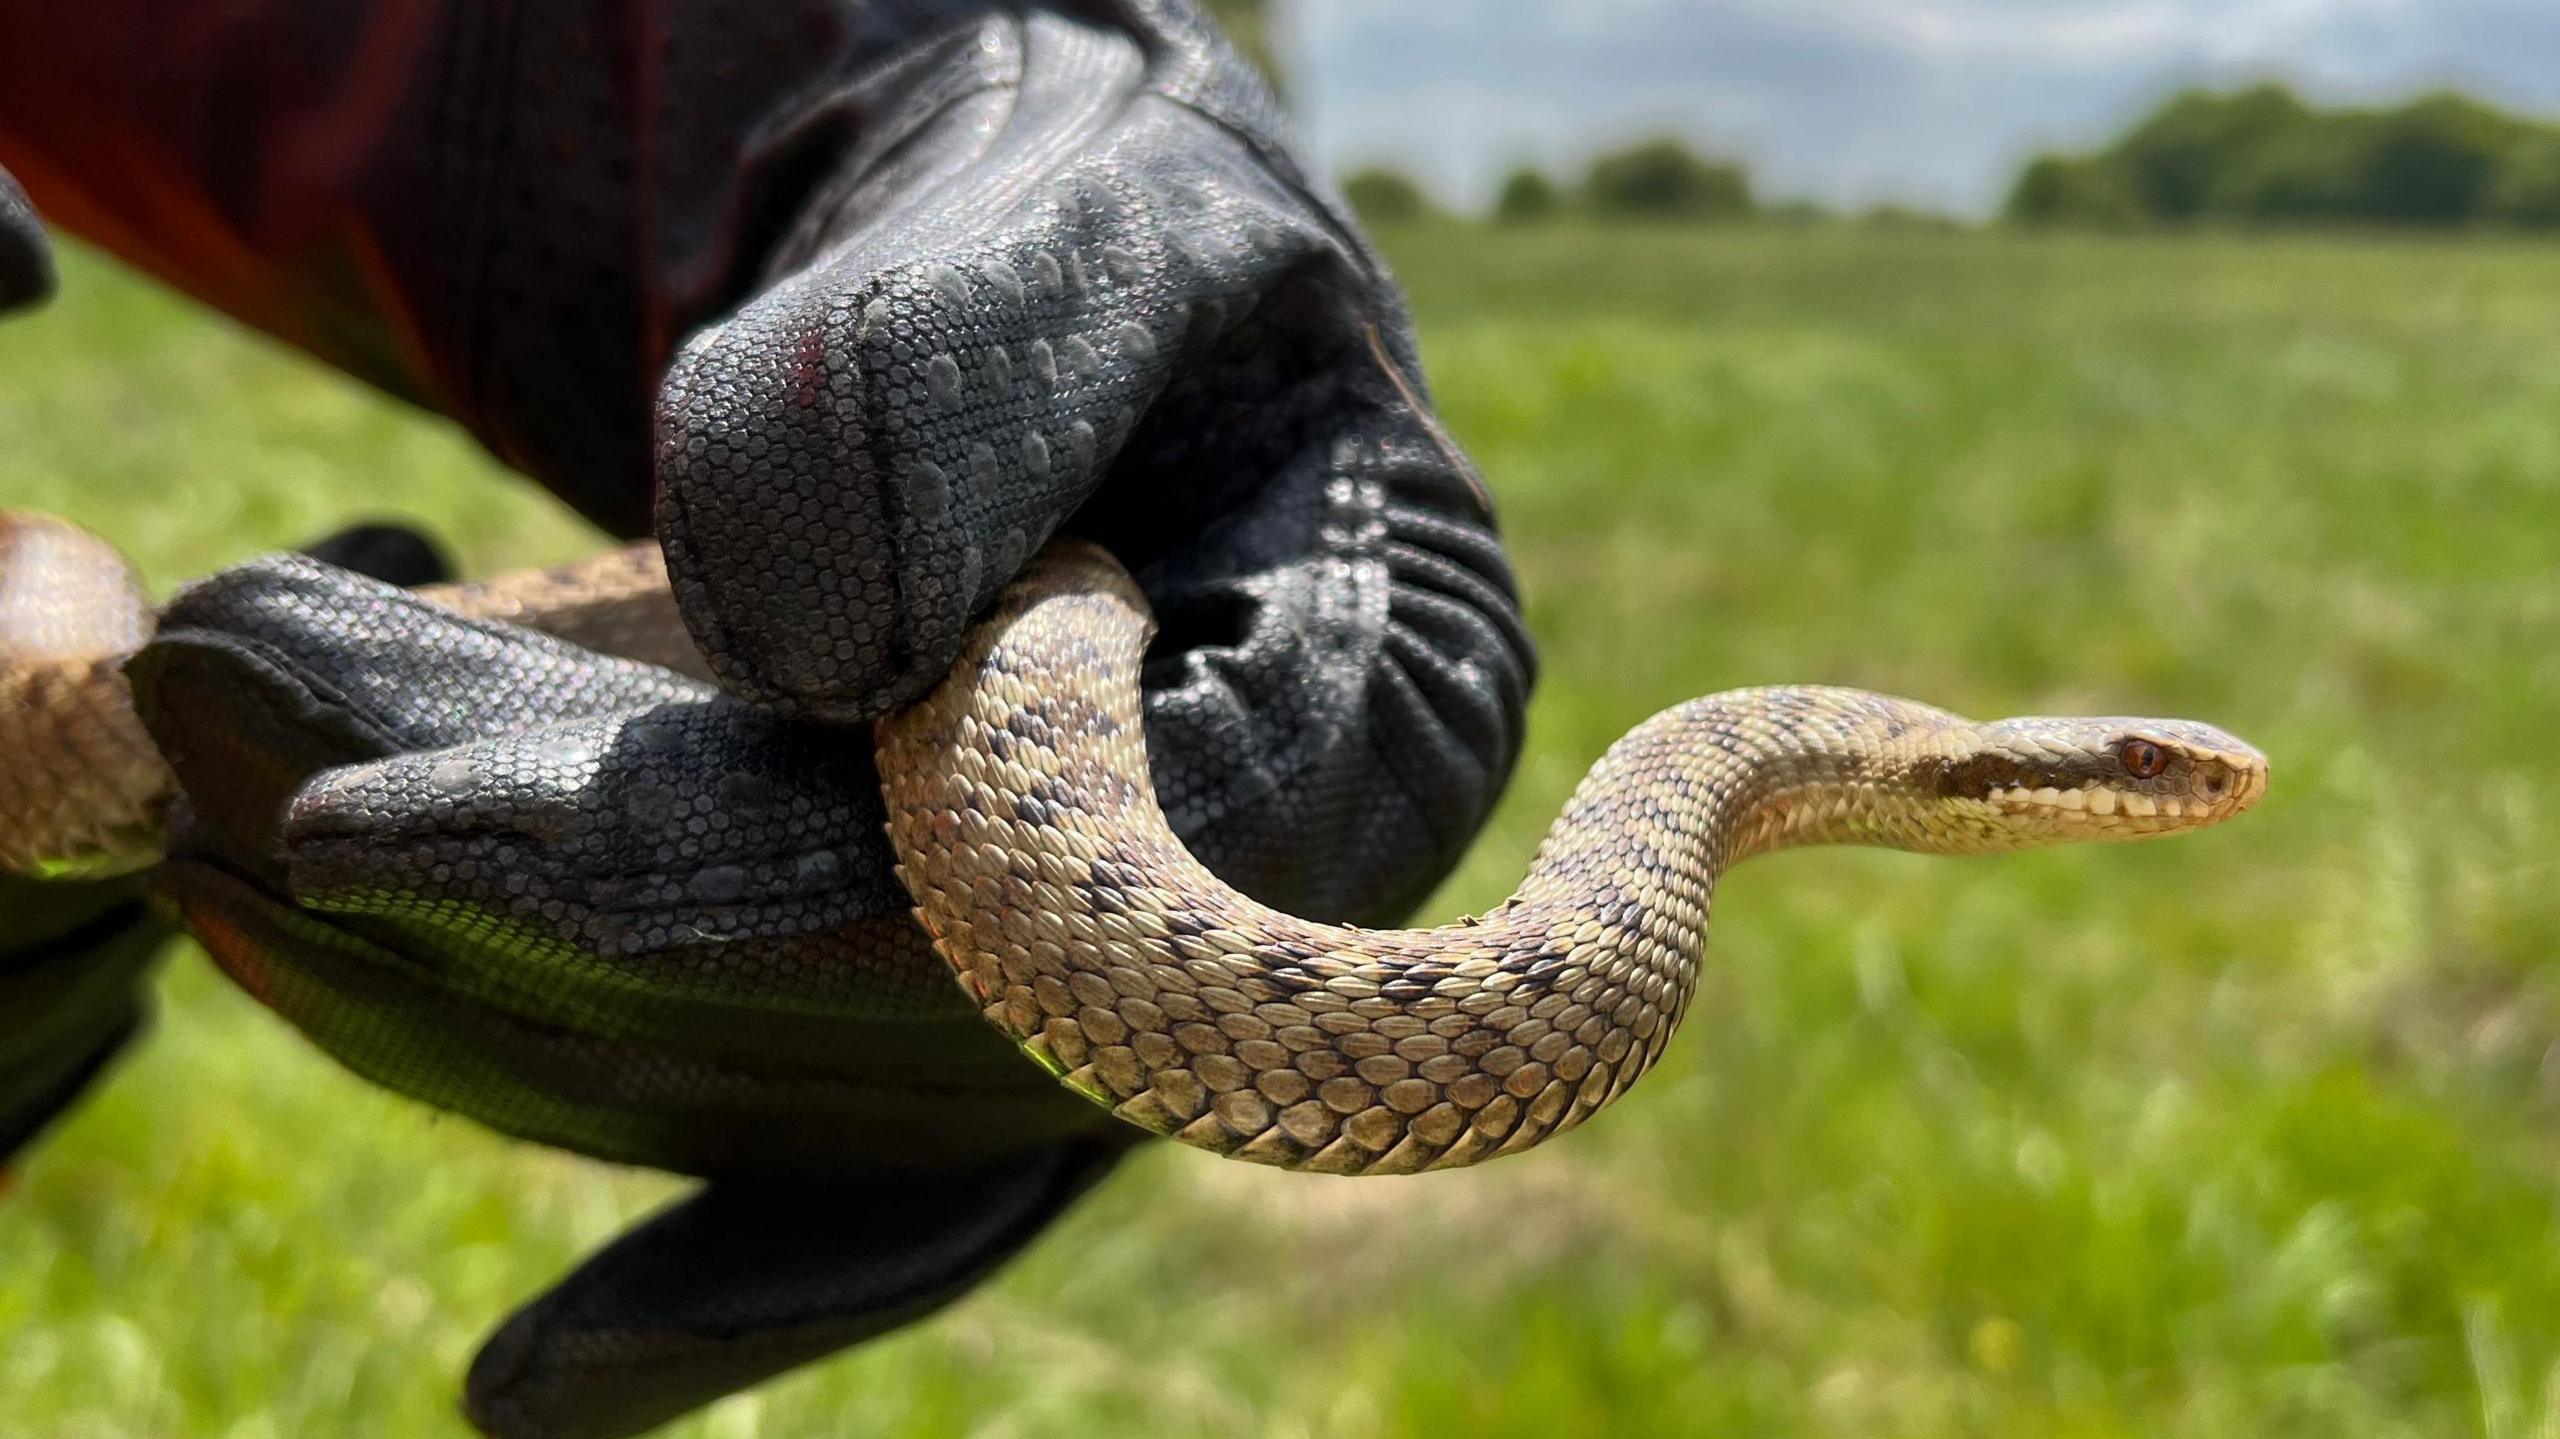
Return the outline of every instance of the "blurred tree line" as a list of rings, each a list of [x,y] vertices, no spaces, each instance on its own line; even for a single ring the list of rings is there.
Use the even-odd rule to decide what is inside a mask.
[[[2435,93],[2392,108],[2319,108],[2281,84],[2265,84],[2235,92],[2189,91],[2173,96],[2108,146],[2091,154],[2038,156],[2019,173],[2005,211],[2017,223],[2125,226],[2203,223],[2261,224],[2368,223],[2447,227],[2482,223],[2560,226],[2560,126],[2524,119],[2457,93]]]
[[[1495,203],[1494,218],[1507,223],[1529,223],[1577,213],[1599,217],[1711,222],[1750,218],[1760,213],[1747,168],[1738,162],[1701,155],[1674,138],[1649,139],[1593,157],[1583,177],[1567,184],[1531,166],[1516,170],[1504,181]],[[1440,208],[1417,181],[1393,168],[1370,166],[1345,180],[1344,193],[1364,219],[1374,223],[1400,223],[1438,213]]]
[[[1571,218],[1689,223],[1713,223],[1750,220],[1792,226],[1851,224],[1879,230],[1941,232],[1964,228],[1964,221],[1942,212],[1889,202],[1845,213],[1804,197],[1765,202],[1758,197],[1745,164],[1699,153],[1675,138],[1653,138],[1594,156],[1578,178],[1563,181],[1540,168],[1525,166],[1510,172],[1497,192],[1490,218],[1503,225],[1526,225]],[[1404,223],[1446,214],[1423,186],[1405,172],[1374,165],[1352,174],[1342,187],[1357,212],[1372,225]]]

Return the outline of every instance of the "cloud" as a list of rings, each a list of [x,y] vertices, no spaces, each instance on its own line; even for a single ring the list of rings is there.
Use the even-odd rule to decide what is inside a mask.
[[[1766,189],[1850,204],[1895,198],[1981,212],[1995,204],[2019,158],[2042,145],[2095,142],[2172,85],[2285,74],[2317,93],[2361,100],[2453,83],[2529,109],[2560,106],[2560,7],[2543,0],[1574,0],[1299,0],[1289,9],[1301,106],[1317,151],[1338,165],[1383,158],[1414,168],[1454,199],[1480,201],[1514,162],[1572,165],[1592,150],[1637,133],[1672,130],[1752,161]]]

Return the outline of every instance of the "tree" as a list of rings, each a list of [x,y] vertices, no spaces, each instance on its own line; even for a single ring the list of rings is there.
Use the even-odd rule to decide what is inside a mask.
[[[1494,211],[1496,220],[1507,223],[1530,223],[1550,219],[1564,207],[1564,197],[1560,188],[1541,170],[1525,166],[1511,172],[1501,187]]]
[[[1643,142],[1596,158],[1583,188],[1593,212],[1612,216],[1721,221],[1749,216],[1755,208],[1747,172],[1740,164],[1701,157],[1679,141],[1667,138]]]
[[[2518,224],[2560,224],[2560,128],[2520,118],[2456,93],[2436,93],[2387,109],[2313,109],[2281,86],[2265,85],[2229,95],[2190,91],[2172,97],[2107,148],[2085,157],[2041,155],[2022,170],[2008,200],[2008,217],[2023,224],[2232,221],[2254,224],[2374,223],[2447,227],[2495,219]]]
[[[1354,173],[1343,184],[1343,193],[1362,220],[1373,225],[1405,223],[1427,217],[1438,210],[1420,184],[1402,172],[1382,166],[1371,166]]]
[[[2156,221],[2189,221],[2203,216],[2218,182],[2245,156],[2309,122],[2312,112],[2292,91],[2282,85],[2266,84],[2230,95],[2191,90],[2177,94],[2103,153],[2118,169],[2142,212]]]
[[[2212,189],[2208,207],[2214,216],[2262,224],[2342,223],[2370,217],[2372,199],[2367,182],[2367,157],[2372,149],[2373,116],[2366,114],[2329,115],[2272,140],[2257,152],[2237,157]]]
[[[2560,227],[2560,131],[2548,130],[2526,137],[2506,152],[2485,206],[2488,218],[2507,224],[2532,228]]]
[[[1760,212],[1764,217],[1781,225],[1796,228],[1806,228],[1837,223],[1844,218],[1838,211],[1821,201],[1805,197],[1795,197],[1764,206]]]
[[[1964,222],[1945,212],[1911,204],[1887,202],[1869,207],[1857,216],[1857,222],[1868,229],[1891,232],[1955,234],[1964,229]]]
[[[2022,171],[2004,206],[2005,217],[2013,223],[2032,225],[2070,225],[2117,229],[2142,223],[2146,216],[2119,168],[2097,157],[2075,157],[2049,154],[2037,157]]]
[[[2524,138],[2527,127],[2512,117],[2461,95],[2438,93],[2376,118],[2360,161],[2365,217],[2392,222],[2443,225],[2469,222],[2481,217],[2506,155]]]

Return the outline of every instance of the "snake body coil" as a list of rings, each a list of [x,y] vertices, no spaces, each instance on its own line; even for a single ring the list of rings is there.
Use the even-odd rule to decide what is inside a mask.
[[[39,516],[0,513],[0,872],[52,875],[113,868],[127,856],[152,852],[173,780],[133,709],[120,673],[121,662],[150,638],[154,617],[136,579],[115,550],[83,529]]]
[[[1692,996],[1715,882],[1734,863],[1778,848],[1860,842],[1937,853],[1982,853],[2076,840],[2142,838],[2220,822],[2255,803],[2266,783],[2265,757],[2223,731],[2185,721],[2063,718],[1976,722],[1865,691],[1805,687],[1734,691],[1675,706],[1625,736],[1584,780],[1517,894],[1483,918],[1431,930],[1377,931],[1311,923],[1257,904],[1221,882],[1186,851],[1158,808],[1146,765],[1138,673],[1150,627],[1144,599],[1115,561],[1087,545],[1045,550],[976,627],[951,673],[920,704],[877,724],[878,760],[901,877],[939,951],[988,1018],[1064,1081],[1138,1126],[1241,1159],[1328,1172],[1393,1173],[1459,1166],[1528,1147],[1583,1120],[1626,1090],[1661,1054]],[[140,639],[129,579],[106,587],[93,550],[13,617],[18,577],[0,573],[0,742],[11,784],[0,790],[0,867],[41,868],[148,833],[171,781],[135,725],[114,660]],[[541,574],[430,593],[470,614],[519,620],[617,653],[693,665],[656,553],[640,549]],[[37,618],[69,605],[126,606],[125,619],[75,631]],[[23,541],[0,551],[0,570],[29,552]]]

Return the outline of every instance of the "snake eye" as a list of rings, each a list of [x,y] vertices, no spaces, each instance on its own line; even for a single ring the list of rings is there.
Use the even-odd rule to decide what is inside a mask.
[[[2120,762],[2127,773],[2137,779],[2151,779],[2162,773],[2168,765],[2168,756],[2161,746],[2141,738],[2129,738],[2119,743],[2117,751]]]

